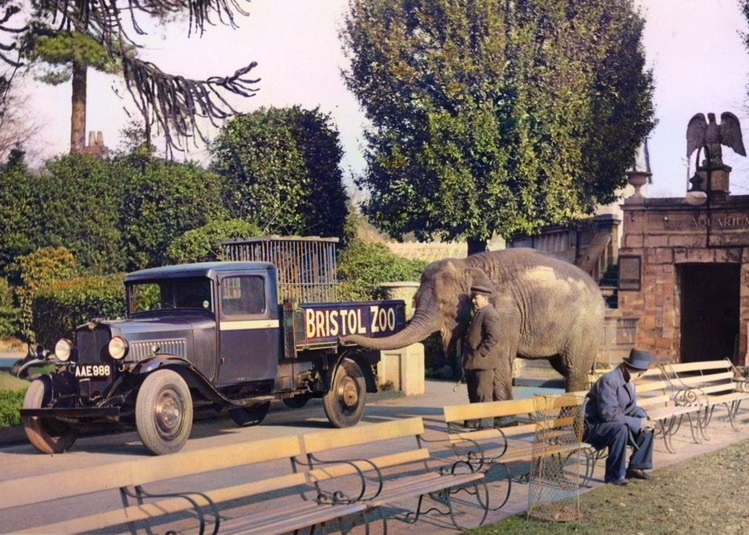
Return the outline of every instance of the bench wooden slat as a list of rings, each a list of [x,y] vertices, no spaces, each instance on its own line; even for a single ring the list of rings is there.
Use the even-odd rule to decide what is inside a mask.
[[[288,459],[301,453],[298,437],[292,436],[257,441],[250,447],[246,444],[238,444],[195,451],[179,452],[166,457],[153,457],[115,463],[106,466],[106,478],[102,477],[102,467],[88,467],[0,482],[0,494],[3,498],[0,509],[32,504],[68,497],[79,496],[95,492],[134,486],[255,463],[275,460]]]
[[[147,521],[167,515],[183,512],[194,508],[192,503],[183,498],[167,498],[116,510],[98,513],[88,516],[55,523],[30,529],[21,533],[36,533],[40,534],[59,533],[80,533],[138,521]],[[309,480],[308,473],[294,473],[265,480],[189,495],[201,507],[209,507],[209,502],[206,497],[217,504],[242,498],[247,498],[261,494],[308,484]]]
[[[315,453],[332,449],[342,448],[360,445],[378,441],[420,435],[424,433],[423,420],[419,417],[379,423],[371,426],[362,426],[354,432],[350,429],[336,429],[302,435],[303,448],[305,453]]]
[[[391,503],[396,503],[408,498],[413,498],[422,495],[481,481],[484,477],[482,473],[450,474],[441,475],[435,473],[431,473],[426,477],[422,475],[401,478],[394,484],[390,483],[380,495],[373,499],[368,501],[371,506],[378,507]]]
[[[448,423],[458,422],[468,420],[510,416],[510,415],[529,414],[535,412],[535,408],[533,399],[524,399],[520,400],[514,400],[447,406],[443,409],[445,421]]]
[[[365,511],[367,507],[364,503],[338,504],[318,504],[313,502],[308,506],[290,511],[284,510],[270,517],[266,514],[249,515],[221,522],[220,531],[222,535],[237,533],[249,535],[255,534],[264,535],[272,533],[284,533],[293,532],[307,527],[321,524],[344,516],[351,515]]]

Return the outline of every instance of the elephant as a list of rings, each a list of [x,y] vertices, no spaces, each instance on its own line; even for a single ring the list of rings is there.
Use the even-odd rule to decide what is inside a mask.
[[[341,343],[379,350],[398,349],[423,340],[439,330],[446,355],[455,357],[470,320],[471,308],[469,289],[473,280],[488,277],[496,291],[490,301],[500,314],[503,335],[497,347],[501,361],[496,376],[502,378],[501,391],[504,399],[512,399],[512,363],[516,357],[528,359],[547,359],[553,368],[563,376],[566,392],[588,389],[588,375],[594,365],[603,335],[605,304],[599,287],[589,275],[569,262],[530,248],[512,248],[503,250],[473,254],[463,259],[445,259],[427,264],[414,299],[415,313],[405,329],[389,337],[374,338],[358,335],[341,337]]]

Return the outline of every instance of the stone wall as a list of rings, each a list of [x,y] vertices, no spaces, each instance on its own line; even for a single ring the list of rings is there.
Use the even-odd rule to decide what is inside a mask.
[[[640,202],[623,204],[623,239],[619,257],[640,257],[640,289],[619,289],[619,309],[623,315],[640,318],[636,346],[654,353],[661,362],[678,361],[680,354],[680,326],[681,314],[680,291],[677,278],[677,267],[681,264],[726,263],[740,264],[740,343],[739,354],[743,360],[747,350],[747,323],[749,319],[749,196],[732,196],[709,206],[695,207],[687,205],[682,199],[644,199]]]

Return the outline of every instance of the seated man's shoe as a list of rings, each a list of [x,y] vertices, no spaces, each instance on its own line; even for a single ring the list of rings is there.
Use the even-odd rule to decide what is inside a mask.
[[[618,486],[627,486],[629,483],[630,482],[626,479],[624,478],[618,480],[610,482],[610,484]]]
[[[647,472],[641,469],[631,469],[626,472],[626,479],[632,479],[651,480],[652,476]]]

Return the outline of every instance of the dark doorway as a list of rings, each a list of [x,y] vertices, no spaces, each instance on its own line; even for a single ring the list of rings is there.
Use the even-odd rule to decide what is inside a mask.
[[[738,341],[739,325],[740,264],[685,264],[679,266],[681,301],[681,362],[691,362],[705,360],[717,360],[727,357],[734,361]]]

